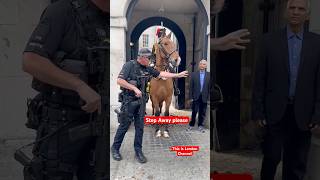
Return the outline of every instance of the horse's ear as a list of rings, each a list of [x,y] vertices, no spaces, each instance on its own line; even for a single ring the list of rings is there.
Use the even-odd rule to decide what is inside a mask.
[[[163,33],[161,34],[161,38],[165,37],[166,35],[167,34]]]
[[[167,36],[167,38],[171,39],[172,32],[170,32]]]

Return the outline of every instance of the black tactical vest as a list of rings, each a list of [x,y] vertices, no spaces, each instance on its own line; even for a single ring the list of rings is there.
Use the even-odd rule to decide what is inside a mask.
[[[69,0],[73,8],[76,24],[75,22],[80,38],[80,42],[77,46],[73,52],[68,54],[62,51],[58,51],[55,56],[55,59],[53,59],[53,63],[64,70],[69,71],[62,68],[65,59],[74,59],[76,64],[78,60],[84,64],[85,64],[86,74],[85,74],[88,84],[95,89],[97,85],[103,81],[102,76],[106,69],[107,53],[106,47],[108,42],[107,37],[108,32],[107,23],[103,24],[96,20],[96,14],[90,6],[88,0]],[[37,91],[46,93],[50,93],[54,91],[60,93],[68,95],[77,95],[76,93],[69,90],[65,90],[39,81],[40,80],[33,79],[32,86]]]
[[[146,87],[146,82],[143,82],[142,81],[142,79],[138,77],[146,76],[150,76],[149,72],[147,71],[145,67],[141,65],[135,60],[132,60],[127,63],[130,63],[130,66],[127,66],[129,71],[129,75],[128,79],[124,79],[131,84],[135,85],[137,88],[141,90],[141,87]],[[131,91],[124,88],[120,88],[125,92],[133,96],[134,96],[134,93]],[[143,83],[144,83],[144,85],[142,84]]]

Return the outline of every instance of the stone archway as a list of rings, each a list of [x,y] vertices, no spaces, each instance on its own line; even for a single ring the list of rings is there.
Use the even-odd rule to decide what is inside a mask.
[[[166,18],[176,23],[183,33],[185,40],[186,48],[185,46],[186,63],[185,67],[190,73],[195,68],[200,59],[210,57],[208,46],[210,29],[208,25],[209,23],[210,0],[164,0],[160,1],[154,0],[120,0],[118,1],[111,1],[111,7],[118,7],[116,8],[111,8],[110,15],[111,15],[110,24],[110,48],[110,76],[111,80],[110,85],[112,92],[119,92],[118,87],[115,80],[120,70],[118,67],[121,67],[127,60],[131,58],[130,55],[131,48],[130,47],[131,35],[134,29],[142,20],[154,17],[161,17]],[[118,104],[116,96],[112,96],[110,98],[110,102],[114,107]],[[161,3],[164,3],[164,7],[165,11],[162,14],[158,12]],[[186,95],[189,88],[188,79],[186,79],[185,87]],[[184,99],[188,98],[185,94]]]
[[[180,72],[186,69],[186,40],[183,32],[179,26],[174,22],[167,18],[163,17],[151,17],[143,20],[136,25],[133,30],[130,36],[130,42],[131,42],[135,45],[134,48],[134,52],[138,52],[138,46],[136,45],[138,41],[140,36],[143,32],[143,31],[149,27],[157,25],[161,26],[160,22],[163,22],[163,26],[168,28],[174,33],[177,38],[179,45],[179,51],[181,59],[182,60],[178,70]],[[177,101],[177,108],[180,109],[184,109],[185,107],[185,79],[179,79],[178,82],[178,87],[181,91],[181,94],[178,96]],[[130,56],[128,52],[127,57],[129,57]],[[134,53],[135,55],[138,53]]]

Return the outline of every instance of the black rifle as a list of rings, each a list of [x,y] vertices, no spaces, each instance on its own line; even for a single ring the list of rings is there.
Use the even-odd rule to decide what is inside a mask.
[[[90,162],[95,168],[95,172],[96,180],[104,180],[110,178],[106,175],[108,174],[110,165],[108,159],[109,140],[108,136],[110,127],[109,126],[110,113],[109,108],[109,76],[110,70],[106,66],[109,61],[108,57],[109,51],[109,43],[105,43],[107,44],[103,46],[88,48],[88,68],[89,75],[99,82],[96,88],[101,97],[101,112],[99,115],[97,112],[91,114],[89,123],[70,129],[69,132],[70,139],[75,140],[85,137],[94,136],[96,137],[96,141],[95,150],[92,155],[92,161]],[[90,83],[90,76],[89,81]]]
[[[138,76],[138,79],[141,84],[141,89],[142,95],[140,99],[139,100],[140,107],[139,110],[139,114],[140,118],[142,118],[143,119],[145,115],[146,107],[146,101],[148,97],[147,96],[148,94],[146,92],[146,85],[149,79],[150,75],[146,74],[142,74],[144,75]]]
[[[88,60],[94,62],[96,62],[100,65],[94,66],[96,64],[93,64],[92,68],[98,67],[99,78],[99,82],[101,82],[97,88],[98,93],[101,95],[101,114],[94,114],[93,123],[93,130],[97,130],[93,134],[97,136],[93,161],[95,169],[96,180],[101,180],[108,179],[108,174],[110,165],[108,159],[109,139],[108,137],[110,129],[109,122],[110,118],[109,101],[109,91],[110,87],[109,82],[109,78],[110,70],[106,67],[109,60],[109,43],[106,42],[104,46],[98,47],[88,48],[89,55]]]

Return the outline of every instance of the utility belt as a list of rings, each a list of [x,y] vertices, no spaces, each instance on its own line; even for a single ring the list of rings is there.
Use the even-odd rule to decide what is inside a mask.
[[[72,96],[61,96],[56,94],[52,96],[42,93],[40,93],[33,98],[27,100],[27,121],[25,125],[29,128],[37,130],[41,123],[47,119],[51,120],[74,121],[84,120],[88,119],[88,114],[80,109],[79,98]]]
[[[28,114],[33,113],[32,117],[28,115],[28,120],[27,124],[31,125],[30,128],[36,129],[42,134],[41,132],[46,132],[46,135],[40,136],[36,141],[26,145],[16,150],[13,157],[25,167],[24,171],[25,179],[35,179],[40,180],[44,179],[43,172],[45,166],[46,171],[50,172],[51,168],[54,171],[58,170],[60,171],[73,173],[76,167],[73,165],[66,163],[60,162],[60,160],[52,160],[43,159],[41,156],[37,155],[32,158],[32,155],[26,151],[28,146],[35,145],[33,151],[33,152],[37,154],[39,153],[37,147],[40,143],[50,138],[54,139],[57,134],[62,131],[68,130],[68,135],[71,140],[75,140],[92,135],[84,131],[78,132],[77,129],[81,128],[88,123],[89,125],[90,115],[80,110],[74,110],[69,108],[59,107],[55,104],[49,103],[38,104],[34,102],[40,99],[38,94],[32,101],[32,107],[28,107]],[[72,122],[81,122],[80,125],[73,127]],[[57,141],[52,141],[50,145],[56,145]],[[51,150],[51,156],[56,156],[55,152]]]
[[[51,92],[46,92],[42,93],[43,99],[45,101],[52,104],[52,105],[55,104],[59,106],[66,106],[72,108],[79,109],[80,111],[81,106],[82,106],[86,103],[74,92],[72,95],[71,92],[62,93],[64,92],[57,92],[53,91]],[[64,91],[68,91],[70,90],[66,90]]]
[[[133,91],[129,92],[129,90],[125,90],[120,93],[119,94],[118,98],[118,102],[120,102],[124,103],[130,101],[134,101],[138,100],[138,97],[136,97]]]
[[[42,109],[42,117],[48,117],[49,119],[49,120],[66,122],[73,121],[77,121],[88,122],[89,120],[89,114],[81,110],[66,109],[66,108],[61,107],[57,107],[56,104],[47,103]]]
[[[123,90],[120,94],[119,92],[118,101],[118,102],[125,103],[123,102],[127,102],[130,101],[128,102],[137,101],[141,98],[136,97],[134,91],[127,90]],[[147,94],[144,98],[146,103],[148,102],[149,98],[149,97]]]

